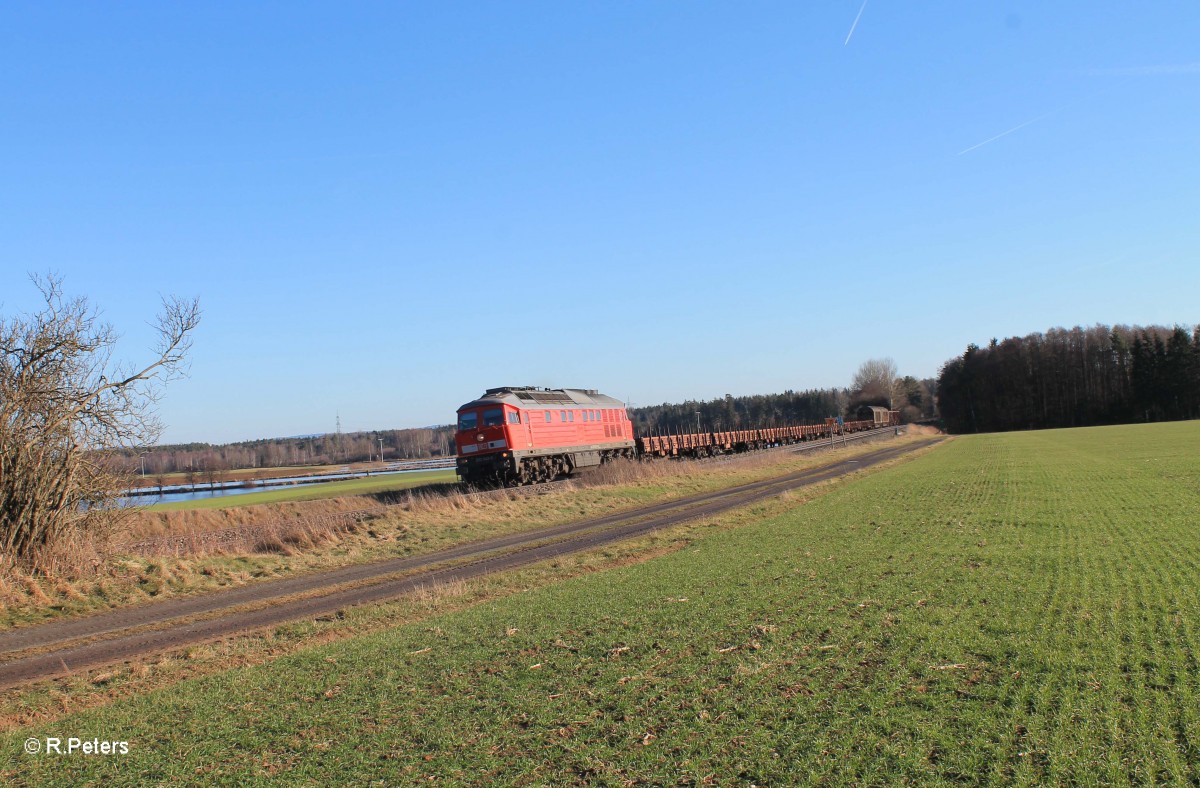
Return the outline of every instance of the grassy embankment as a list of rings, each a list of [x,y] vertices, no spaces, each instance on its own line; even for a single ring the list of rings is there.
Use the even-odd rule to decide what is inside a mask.
[[[1200,778],[1199,531],[1200,423],[965,437],[915,460],[843,485],[800,508],[763,506],[765,518],[734,530],[712,530],[688,549],[366,636],[302,651],[269,664],[226,672],[0,736],[11,777],[146,781],[281,779],[312,782],[415,781],[430,775],[453,783],[754,783],[845,782],[1194,783]],[[76,758],[21,755],[23,739],[48,734],[128,740],[128,756]]]
[[[153,506],[135,514],[115,540],[117,553],[98,574],[79,577],[42,577],[14,574],[0,575],[0,627],[23,625],[171,596],[202,592],[251,582],[392,557],[427,553],[461,543],[605,514],[773,476],[871,450],[875,446],[851,444],[832,453],[813,456],[779,452],[744,455],[721,462],[689,463],[615,464],[555,493],[528,497],[501,492],[493,496],[425,495],[416,490],[406,504],[382,508],[378,501],[365,495],[231,507],[232,499],[223,499],[224,508],[167,509]],[[196,547],[176,556],[122,551],[119,544],[166,535],[195,538]],[[378,507],[379,514],[358,527],[327,526],[320,522],[321,515]],[[213,544],[202,541],[205,534],[223,529],[246,529],[247,538]],[[277,524],[265,535],[256,528],[263,523]]]

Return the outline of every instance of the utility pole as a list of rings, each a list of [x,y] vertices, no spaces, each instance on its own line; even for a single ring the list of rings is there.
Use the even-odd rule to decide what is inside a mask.
[[[696,431],[698,435],[700,432],[700,417],[701,413],[698,409],[696,412],[695,410],[696,420]]]
[[[382,437],[378,439],[380,446],[380,451],[381,449],[380,457],[381,465],[384,461],[384,447],[383,445],[384,441]]]

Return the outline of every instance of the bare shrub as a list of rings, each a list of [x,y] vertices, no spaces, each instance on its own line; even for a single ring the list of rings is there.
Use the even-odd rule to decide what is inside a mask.
[[[112,356],[118,335],[112,327],[101,322],[86,298],[66,299],[58,277],[33,278],[45,301],[39,313],[0,320],[0,551],[46,573],[77,570],[67,565],[76,558],[86,562],[92,555],[85,539],[109,532],[124,513],[113,503],[125,483],[109,452],[152,444],[161,430],[151,408],[158,395],[156,384],[180,374],[200,314],[197,301],[165,300],[156,325],[159,339],[154,358],[142,367],[113,363]]]

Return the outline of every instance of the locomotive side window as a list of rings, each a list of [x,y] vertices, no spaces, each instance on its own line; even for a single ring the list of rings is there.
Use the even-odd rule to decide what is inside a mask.
[[[566,412],[565,410],[560,412],[560,422],[565,423],[567,422],[567,410]]]
[[[567,413],[569,422],[573,423],[575,419],[574,418],[575,412],[573,411],[568,411]]]
[[[546,423],[550,423],[552,419],[552,412],[548,410],[544,412],[545,417],[545,421]]]
[[[504,421],[502,409],[497,408],[495,409],[488,409],[483,411],[483,426],[495,426],[502,425]]]
[[[476,412],[469,412],[460,414],[458,429],[465,431],[476,429],[478,422],[478,416]]]
[[[508,420],[510,424],[521,424],[521,418],[519,412],[514,411],[509,413]]]

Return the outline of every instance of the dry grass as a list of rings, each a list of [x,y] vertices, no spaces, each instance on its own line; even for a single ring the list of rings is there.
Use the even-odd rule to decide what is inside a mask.
[[[130,516],[122,532],[122,541],[132,542],[158,536],[182,534],[192,532],[216,531],[245,526],[261,525],[266,522],[298,520],[364,508],[363,497],[350,497],[246,506],[234,506],[216,509],[170,510],[140,509]]]
[[[426,586],[419,587],[410,595],[410,599],[417,608],[430,613],[439,609],[448,601],[465,597],[471,590],[470,584],[463,580],[453,580],[448,582],[438,581]]]
[[[96,578],[107,564],[108,541],[104,536],[74,532],[65,535],[51,544],[39,547],[27,560],[17,560],[10,556],[0,556],[0,606],[7,607],[18,605],[30,600],[39,605],[51,605],[58,599],[82,600],[86,596],[80,589]]]

